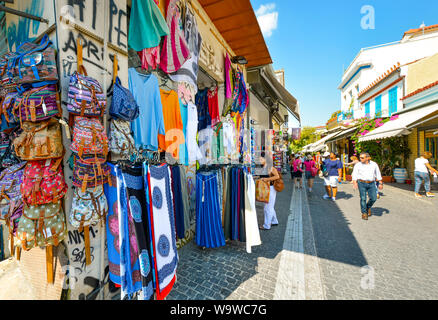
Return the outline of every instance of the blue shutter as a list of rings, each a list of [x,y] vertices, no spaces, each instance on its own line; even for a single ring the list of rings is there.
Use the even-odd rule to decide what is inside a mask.
[[[397,112],[397,86],[389,91],[389,115],[390,117],[393,113]]]
[[[381,102],[381,96],[378,96],[375,100],[375,113],[376,117],[381,117],[382,113]]]
[[[370,102],[367,102],[365,105],[365,117],[368,117],[369,119],[370,115]]]

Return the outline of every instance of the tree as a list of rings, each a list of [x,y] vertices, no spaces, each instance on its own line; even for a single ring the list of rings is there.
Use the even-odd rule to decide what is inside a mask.
[[[289,146],[289,151],[295,153],[300,152],[304,146],[315,142],[319,140],[320,139],[320,135],[315,134],[316,130],[316,128],[312,127],[303,127],[301,133],[301,139],[292,141],[291,142]]]

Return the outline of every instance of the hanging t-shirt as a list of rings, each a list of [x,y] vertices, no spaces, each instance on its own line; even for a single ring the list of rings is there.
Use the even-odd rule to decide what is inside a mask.
[[[179,150],[180,144],[173,144],[178,141],[185,141],[183,130],[183,125],[180,108],[178,96],[176,92],[172,90],[168,91],[160,89],[164,122],[165,128],[165,135],[159,135],[159,145],[161,149],[171,154],[175,160],[179,158]]]
[[[154,74],[147,75],[141,74],[134,69],[136,68],[131,68],[128,70],[129,78],[129,88],[140,108],[139,111],[139,117],[131,123],[132,130],[134,134],[135,145],[137,149],[141,148],[154,151],[158,150],[158,134],[165,135],[165,130],[160,92],[157,78]]]
[[[173,81],[178,82],[182,81],[190,83],[197,91],[197,80],[199,68],[198,64],[202,40],[201,36],[198,30],[196,19],[189,7],[187,4],[186,15],[185,13],[184,31],[185,39],[188,45],[189,51],[190,49],[191,56],[183,65],[179,70],[174,73],[169,74],[169,76]]]
[[[182,66],[191,56],[188,46],[181,29],[180,30],[181,20],[181,15],[180,10],[177,5],[177,0],[170,0],[167,9],[167,17],[166,21],[170,30],[170,34],[164,38],[161,55],[160,68],[165,72],[169,74],[175,72],[181,68]]]
[[[208,104],[209,112],[211,119],[211,125],[214,126],[219,122],[220,122],[219,108],[218,103],[218,89],[216,86],[216,88],[212,90],[208,90]]]
[[[132,4],[128,36],[128,45],[133,49],[137,51],[141,51],[146,48],[153,48],[160,45],[161,37],[168,35],[170,32],[167,24],[159,8],[153,0],[132,0]]]
[[[198,112],[196,107],[193,103],[189,102],[187,106],[187,119],[186,142],[188,154],[189,163],[194,163],[202,158],[202,155],[200,151],[197,143],[198,123]]]
[[[180,102],[180,107],[181,117],[183,125],[183,130],[185,141],[180,146],[179,158],[180,164],[186,165],[187,167],[189,161],[188,157],[187,142],[187,130],[188,112],[188,108],[187,104],[183,104],[181,100]]]

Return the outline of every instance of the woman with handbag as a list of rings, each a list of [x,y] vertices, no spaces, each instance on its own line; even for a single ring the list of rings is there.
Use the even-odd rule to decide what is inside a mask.
[[[298,188],[303,188],[303,182],[302,178],[303,174],[303,169],[302,167],[303,163],[301,159],[300,155],[296,154],[295,159],[291,164],[292,168],[292,177],[294,181],[295,186]]]
[[[264,209],[264,222],[263,226],[259,227],[260,230],[270,230],[271,226],[278,226],[278,220],[276,214],[275,208],[276,196],[277,192],[274,186],[275,181],[281,179],[279,173],[275,167],[271,167],[269,174],[269,178],[262,178],[261,181],[271,184],[270,185],[269,202],[265,204]],[[260,162],[263,167],[266,167],[266,158],[260,158]]]
[[[309,192],[312,192],[313,185],[316,174],[317,176],[318,170],[315,162],[310,154],[308,154],[306,159],[304,162],[305,172],[305,176],[307,180],[308,184],[308,188]]]

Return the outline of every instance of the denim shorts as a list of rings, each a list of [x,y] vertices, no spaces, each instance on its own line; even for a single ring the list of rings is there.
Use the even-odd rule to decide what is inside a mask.
[[[306,179],[314,179],[315,178],[310,171],[306,171],[305,174]]]

